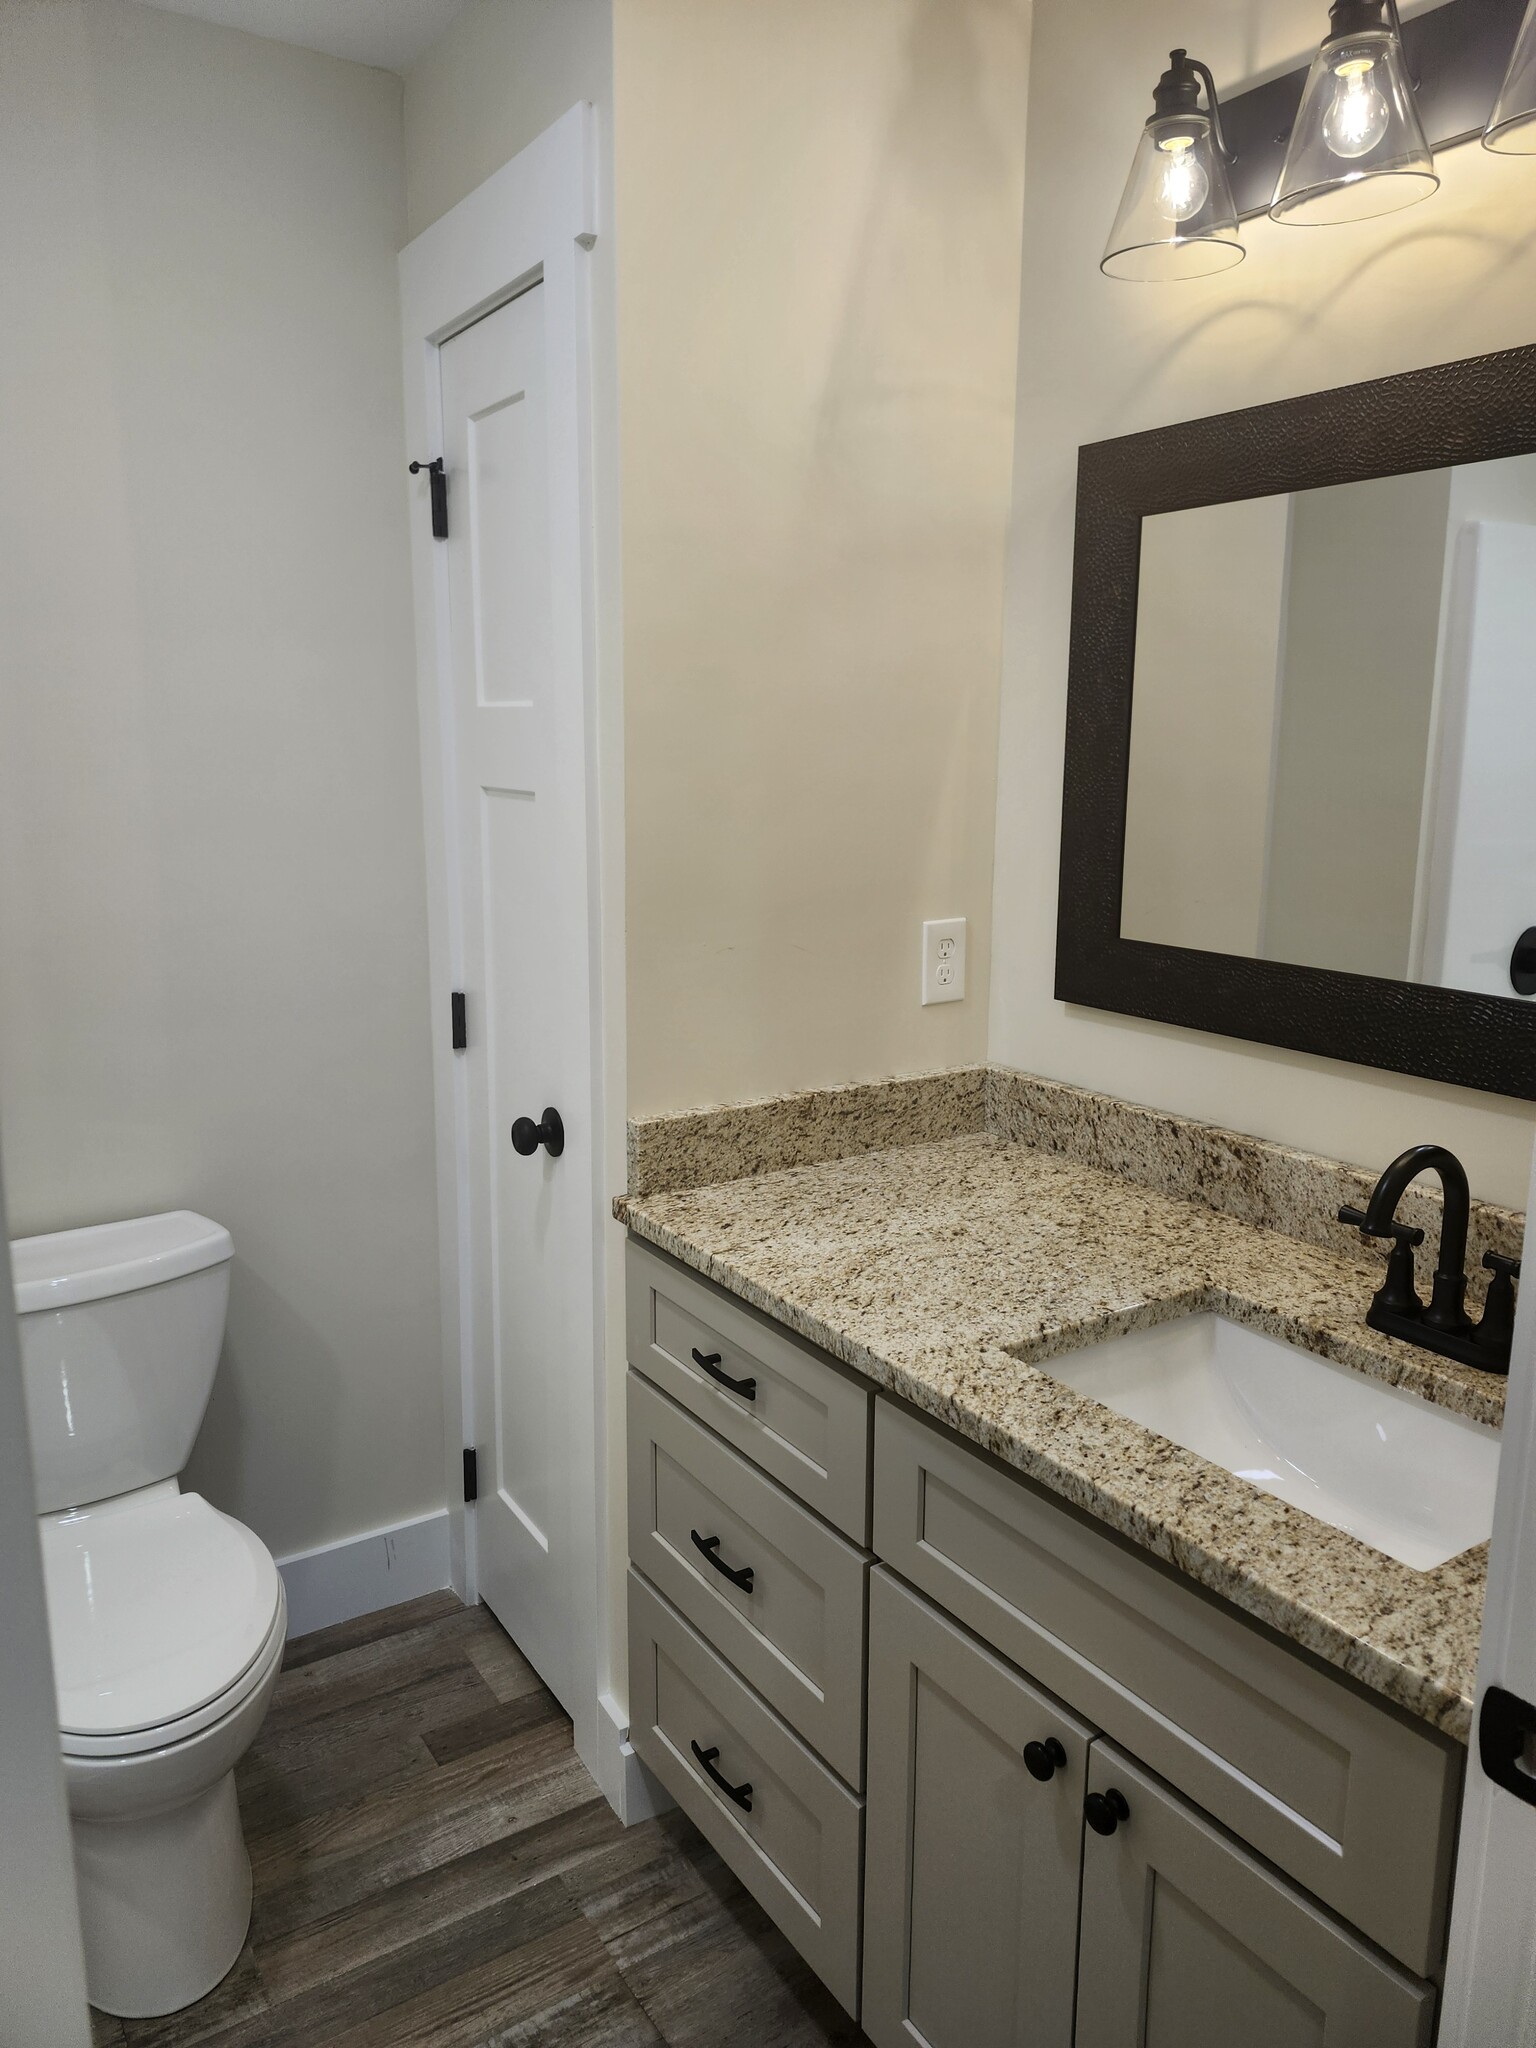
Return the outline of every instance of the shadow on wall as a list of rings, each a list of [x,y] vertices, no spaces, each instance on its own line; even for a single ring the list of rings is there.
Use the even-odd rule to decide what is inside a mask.
[[[270,1492],[272,1472],[280,1470],[286,1501],[285,1521],[305,1513],[323,1518],[332,1495],[341,1442],[343,1394],[341,1366],[334,1352],[281,1294],[239,1256],[238,1235],[232,1268],[226,1338],[206,1415],[183,1478],[185,1487],[226,1508]],[[288,1403],[271,1399],[273,1366],[280,1360],[282,1381],[303,1387],[303,1429],[284,1429]],[[258,1374],[267,1382],[267,1400],[252,1404],[246,1397],[246,1384]]]
[[[1536,246],[1536,229],[1517,235],[1501,235],[1482,226],[1439,224],[1429,219],[1418,229],[1399,233],[1368,251],[1328,294],[1282,296],[1278,285],[1267,298],[1254,289],[1240,299],[1215,306],[1204,317],[1188,319],[1174,330],[1161,350],[1149,352],[1139,377],[1127,384],[1116,415],[1139,427],[1142,421],[1141,395],[1159,387],[1182,357],[1200,352],[1218,328],[1247,319],[1267,323],[1271,339],[1264,355],[1255,348],[1251,335],[1242,345],[1254,363],[1283,362],[1299,341],[1347,314],[1350,300],[1367,290],[1376,272],[1390,266],[1407,266],[1416,272],[1430,247],[1441,244],[1442,254],[1481,252],[1478,280],[1526,273]],[[1245,236],[1288,236],[1299,231],[1275,226],[1262,219],[1244,225]],[[1353,381],[1341,374],[1338,383]],[[1476,290],[1475,280],[1463,288]]]
[[[908,38],[900,94],[883,141],[872,157],[872,176],[817,425],[813,475],[833,522],[843,507],[866,509],[876,493],[940,547],[970,550],[979,532],[995,533],[1011,445],[1016,337],[1015,308],[997,305],[996,264],[1000,236],[1013,239],[1019,222],[1025,107],[996,84],[1025,77],[1029,17],[1015,0],[919,0]]]

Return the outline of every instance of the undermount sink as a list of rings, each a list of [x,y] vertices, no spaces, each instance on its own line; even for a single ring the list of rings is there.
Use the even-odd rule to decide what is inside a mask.
[[[1500,1440],[1497,1430],[1209,1312],[1119,1337],[1044,1363],[1042,1369],[1075,1390],[1418,1570],[1429,1570],[1490,1536]]]

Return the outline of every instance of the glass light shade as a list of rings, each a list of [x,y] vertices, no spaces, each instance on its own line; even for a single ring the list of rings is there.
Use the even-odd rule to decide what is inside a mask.
[[[1100,268],[1109,276],[1136,281],[1160,281],[1203,276],[1231,267],[1244,258],[1226,166],[1213,141],[1210,118],[1202,112],[1154,116],[1144,127]]]
[[[1536,0],[1528,4],[1506,75],[1482,136],[1484,147],[1499,153],[1536,154]]]
[[[1440,182],[1419,118],[1398,35],[1386,26],[1326,39],[1312,62],[1269,213],[1275,221],[1290,224],[1334,224],[1391,212],[1431,195]]]

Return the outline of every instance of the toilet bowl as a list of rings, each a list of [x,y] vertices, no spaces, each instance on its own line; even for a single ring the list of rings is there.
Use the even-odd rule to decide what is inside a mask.
[[[280,1671],[287,1625],[282,1582],[269,1552],[253,1533],[177,1483],[207,1403],[222,1338],[231,1248],[227,1231],[190,1211],[16,1241],[12,1251],[64,1769],[91,2002],[112,2015],[145,2018],[181,2009],[212,1989],[236,1961],[250,1922],[251,1880],[232,1773],[260,1727]]]

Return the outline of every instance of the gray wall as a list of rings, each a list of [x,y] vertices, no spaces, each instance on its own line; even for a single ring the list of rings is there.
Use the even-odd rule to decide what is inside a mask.
[[[442,1504],[441,1409],[423,868],[403,460],[395,253],[404,235],[400,81],[389,75],[117,0],[9,0],[0,15],[0,386],[9,396],[0,585],[0,1107],[13,1230],[31,1232],[187,1204],[230,1226],[236,1247],[227,1351],[188,1480],[285,1553]]]
[[[1266,958],[1400,979],[1408,974],[1432,706],[1434,697],[1451,472],[1450,468],[1298,493],[1291,500],[1290,569],[1262,952]]]
[[[1146,517],[1142,524],[1121,920],[1124,938],[1256,957],[1262,917],[1273,742],[1286,584],[1288,500],[1279,495]]]

